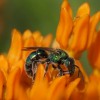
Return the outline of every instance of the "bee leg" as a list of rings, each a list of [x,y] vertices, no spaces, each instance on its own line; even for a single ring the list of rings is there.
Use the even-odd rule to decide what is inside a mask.
[[[32,71],[33,75],[32,80],[35,80],[35,78],[37,70],[38,63],[43,63],[41,64],[45,63],[41,60],[35,60],[32,64]]]
[[[77,65],[73,65],[78,69],[78,77],[82,74],[78,66]]]
[[[36,63],[38,63],[34,61],[32,64],[32,71],[33,75],[32,80],[34,80],[36,75],[37,68]]]
[[[63,71],[63,75],[67,74],[71,74],[71,72],[69,71]]]
[[[58,65],[58,68],[59,72],[58,76],[62,76],[63,75],[63,71],[61,67]]]
[[[73,65],[78,69],[78,77],[80,77],[83,82],[85,82],[84,77],[80,69],[77,65]]]
[[[54,69],[58,69],[57,68],[53,63],[52,66]]]
[[[73,65],[78,69],[78,77],[81,77],[84,82],[84,77],[81,71],[80,70],[80,69],[77,65]]]
[[[51,63],[49,62],[47,62],[46,65],[45,70],[45,74],[47,72],[49,64]]]

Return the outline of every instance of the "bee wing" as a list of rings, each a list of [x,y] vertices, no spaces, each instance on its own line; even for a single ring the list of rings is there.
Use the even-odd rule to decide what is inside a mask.
[[[48,51],[53,52],[55,51],[55,49],[46,47],[24,47],[22,50],[26,51],[31,50],[43,49]]]

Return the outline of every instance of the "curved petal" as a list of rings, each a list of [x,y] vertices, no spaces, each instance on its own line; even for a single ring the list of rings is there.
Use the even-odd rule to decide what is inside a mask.
[[[70,97],[70,100],[86,100],[84,99],[85,91],[87,90],[83,91],[78,90],[80,89],[75,88]]]
[[[59,23],[57,28],[56,37],[57,42],[59,43],[62,48],[67,48],[68,42],[72,29],[73,24],[72,17],[70,14],[71,10],[70,12],[69,7],[71,9],[68,4],[66,0],[64,0],[61,7],[61,10]]]
[[[33,37],[35,41],[37,47],[38,46],[42,46],[43,37],[39,31],[35,31],[34,33],[33,31]]]
[[[68,1],[69,0],[63,0],[63,2],[61,6],[61,8],[63,8],[67,9],[67,10],[71,17],[72,17],[72,10]]]
[[[79,18],[75,24],[75,28],[74,26],[73,31],[72,38],[69,45],[72,50],[74,51],[74,55],[78,55],[76,54],[79,53],[84,50],[86,49],[87,45],[88,36],[89,30],[89,15],[84,15],[83,17]]]
[[[100,83],[100,73],[98,69],[94,69],[92,73],[89,78],[90,78],[91,81],[94,81],[95,79],[95,82]],[[100,90],[99,89],[99,91],[100,91]]]
[[[9,72],[9,73],[13,70],[17,68],[20,68],[21,72],[25,69],[23,68],[24,66],[24,61],[22,59],[20,60],[13,65]]]
[[[35,84],[37,84],[42,81],[43,81],[44,77],[45,69],[44,71],[44,67],[41,63],[38,67],[36,76],[35,80]]]
[[[87,75],[84,70],[83,67],[81,64],[78,60],[75,60],[75,65],[77,65],[78,66],[78,68],[77,67],[75,68],[75,72],[72,78],[70,79],[75,80],[76,78],[80,78],[80,82],[78,83],[78,85],[77,85],[77,89],[73,95],[76,93],[76,94],[79,93],[80,94],[80,93],[84,93],[86,91],[87,85],[89,83],[89,80]],[[79,68],[79,69],[78,69]],[[80,97],[81,97],[81,96]]]
[[[81,76],[81,79],[83,77],[86,84],[87,83],[89,82],[89,80],[88,76],[83,68],[83,67],[79,60],[75,60],[76,64],[79,68],[83,76]]]
[[[88,49],[91,45],[94,39],[95,31],[96,31],[96,27],[100,20],[100,12],[97,12],[96,14],[91,17],[90,22],[89,34],[88,47]]]
[[[0,100],[3,100],[5,98],[3,97],[4,91],[5,79],[3,72],[0,70]]]
[[[62,97],[64,93],[65,85],[69,83],[69,76],[65,77],[67,76],[63,76],[58,78],[57,78],[53,81],[52,81],[51,85],[48,90],[47,100],[57,100]]]
[[[60,46],[58,42],[55,40],[57,39],[55,39],[52,44],[52,47],[55,48],[60,48]]]
[[[98,87],[97,82],[96,82],[94,80],[90,81],[90,82],[85,93],[86,95],[84,97],[85,100],[99,100],[100,99],[98,91]],[[100,84],[99,82],[98,84]]]
[[[20,80],[21,75],[21,71],[20,68],[16,68],[11,71],[9,76],[8,77],[7,85],[6,94],[6,100],[28,100],[25,89],[21,87]]]
[[[0,70],[2,70],[7,81],[8,71],[9,71],[8,62],[5,56],[4,55],[0,55]]]
[[[23,47],[30,47],[35,46],[35,42],[33,36],[32,36],[28,38],[24,41],[24,43]],[[31,53],[29,52],[33,52],[30,50],[26,50],[28,51],[22,51],[22,57],[25,61],[26,57]]]
[[[94,70],[90,76],[89,80],[90,78],[90,80],[86,90],[85,93],[84,99],[87,100],[95,100],[93,99],[99,100],[100,98],[100,74],[99,70],[95,69],[97,70]]]
[[[17,68],[13,70],[10,74],[7,81],[7,85],[6,94],[6,98],[7,100],[11,100],[14,99],[14,94],[15,84],[18,79],[19,81],[20,70],[21,69]]]
[[[26,40],[32,36],[32,32],[30,30],[26,30],[23,34],[22,39],[23,37],[24,42]]]
[[[22,59],[20,60],[16,63],[15,63],[14,67],[13,65],[9,72],[10,74],[14,69],[19,68],[20,68],[21,74],[22,75],[18,78],[20,78],[21,85],[25,87],[23,88],[29,88],[30,85],[31,87],[32,82],[31,78],[28,77],[25,71],[25,67],[24,69],[25,65],[23,64],[25,64],[23,60]]]
[[[96,32],[96,37],[94,41],[88,50],[88,59],[93,68],[99,69],[100,71],[100,43],[99,45],[100,41],[100,30],[97,34]]]
[[[49,34],[45,37],[44,38],[42,42],[42,46],[45,47],[50,47],[52,40],[52,36],[53,38],[52,34]]]
[[[22,51],[21,53],[22,49],[21,51],[22,47],[22,37],[20,32],[15,29],[14,29],[12,33],[12,38],[11,45],[9,50],[8,55],[7,57],[10,64],[11,65],[12,65],[16,62],[21,58],[21,55]]]
[[[78,83],[79,85],[80,79],[78,77],[77,79],[71,82],[70,83],[66,88],[65,92],[65,96],[66,100],[69,100],[71,96],[71,95],[75,88],[77,88]]]
[[[78,10],[77,13],[76,17],[74,21],[73,31],[72,32],[69,43],[69,49],[72,50],[73,53],[72,53],[75,58],[78,58],[81,54],[81,52],[87,48],[87,43],[89,30],[89,26],[90,14],[90,8],[88,4],[89,3],[85,3],[81,5]]]
[[[90,8],[88,3],[83,3],[85,4],[82,4],[79,8],[77,12],[77,16],[76,14],[77,17],[81,17],[85,15],[90,15]]]
[[[44,78],[44,74],[45,70],[44,72],[44,66],[40,64],[38,67],[35,79],[34,83],[30,92],[30,100],[46,100],[47,86],[47,82]],[[42,91],[43,92],[40,91],[41,89]]]

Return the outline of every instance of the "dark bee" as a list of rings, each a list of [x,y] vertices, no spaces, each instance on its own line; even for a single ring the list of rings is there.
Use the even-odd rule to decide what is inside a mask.
[[[59,76],[65,75],[66,74],[70,74],[71,77],[73,75],[75,71],[75,67],[77,67],[79,70],[80,73],[80,70],[78,66],[74,64],[76,63],[75,62],[73,58],[69,57],[69,56],[65,51],[60,49],[56,49],[44,47],[25,47],[22,49],[26,51],[29,50],[36,50],[30,53],[26,60],[25,67],[26,72],[28,76],[33,78],[33,80],[34,80],[37,69],[37,64],[40,63],[44,63],[46,64],[45,68],[45,72],[47,72],[49,64],[52,64],[52,66],[55,70],[57,68],[59,71]],[[63,70],[61,66],[61,65],[65,65],[66,66],[68,70]]]

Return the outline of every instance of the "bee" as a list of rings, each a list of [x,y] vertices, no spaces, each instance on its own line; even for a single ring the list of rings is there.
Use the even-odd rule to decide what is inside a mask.
[[[76,63],[75,62],[73,58],[69,57],[69,56],[65,51],[61,49],[57,49],[45,47],[24,47],[23,50],[26,51],[31,50],[35,50],[29,54],[26,60],[25,65],[25,70],[28,76],[32,78],[33,80],[35,79],[35,75],[37,70],[37,64],[40,63],[44,64],[44,62],[46,66],[45,67],[45,73],[47,72],[48,68],[49,65],[52,64],[52,66],[55,70],[57,68],[59,71],[59,76],[65,75],[66,74],[70,74],[71,77],[73,75],[75,71],[75,67],[77,67],[79,70],[80,73],[80,70],[78,66],[74,64]],[[61,65],[65,65],[68,70],[63,70],[61,66]]]

